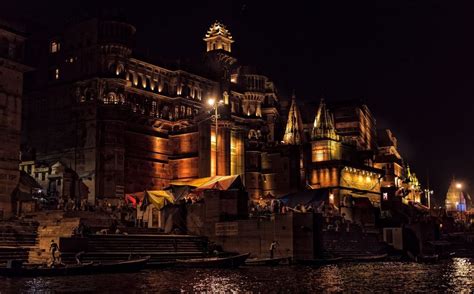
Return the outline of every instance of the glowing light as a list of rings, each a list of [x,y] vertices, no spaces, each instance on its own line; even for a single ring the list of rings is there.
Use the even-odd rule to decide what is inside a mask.
[[[456,188],[461,189],[462,188],[462,184],[460,183],[456,183]]]
[[[208,105],[210,106],[214,106],[215,102],[215,99],[213,98],[209,98],[207,101]]]

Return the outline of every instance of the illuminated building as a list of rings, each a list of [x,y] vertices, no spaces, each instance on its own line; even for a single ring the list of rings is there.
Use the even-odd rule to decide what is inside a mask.
[[[0,128],[2,136],[0,147],[0,220],[4,217],[8,217],[12,211],[12,197],[18,185],[20,177],[20,172],[18,168],[20,152],[21,114],[21,110],[23,90],[23,73],[30,69],[24,63],[23,58],[24,52],[23,52],[25,38],[21,32],[23,30],[19,26],[0,19]]]
[[[422,190],[421,185],[415,173],[412,173],[410,168],[407,164],[405,171],[405,180],[402,185],[402,186],[407,192],[407,194],[404,199],[406,201],[411,201],[419,203],[421,203],[421,198]]]
[[[351,100],[335,103],[330,107],[334,115],[335,128],[340,136],[345,137],[346,141],[351,141],[357,148],[357,150],[364,151],[370,151],[374,152],[376,149],[376,133],[375,120],[368,106],[362,100]]]
[[[312,189],[326,189],[330,191],[328,200],[337,207],[345,214],[347,219],[352,219],[352,206],[357,203],[359,198],[367,198],[374,206],[378,206],[380,202],[380,182],[383,172],[379,169],[366,165],[364,159],[360,154],[352,140],[346,140],[336,129],[333,117],[323,100],[321,100],[315,118],[311,134],[311,160],[308,166],[308,182]]]
[[[283,138],[283,143],[293,145],[298,145],[303,144],[305,140],[303,132],[303,127],[302,118],[298,107],[296,102],[296,98],[293,93],[292,98],[291,105],[289,110],[287,122],[285,132]]]
[[[462,191],[462,185],[453,178],[447,192],[445,202],[446,211],[451,212],[466,211],[466,200]]]
[[[378,150],[375,159],[374,167],[384,170],[384,176],[381,183],[382,187],[401,187],[402,182],[404,178],[404,167],[403,160],[398,150],[398,143],[396,138],[393,134],[391,130],[387,129],[378,130],[377,135]]]
[[[219,22],[213,23],[205,35],[205,63],[200,69],[205,75],[171,66],[164,67],[134,56],[133,42],[136,28],[122,19],[109,16],[85,20],[43,35],[35,35],[31,43],[38,70],[31,76],[24,111],[25,143],[36,152],[35,161],[50,164],[59,162],[76,173],[76,180],[87,187],[87,196],[90,203],[98,199],[123,200],[124,193],[166,188],[171,180],[183,180],[216,175],[242,175],[249,193],[254,200],[284,194],[297,179],[292,179],[290,166],[298,164],[299,158],[291,159],[293,155],[286,146],[276,146],[282,136],[276,131],[279,120],[279,97],[274,82],[251,67],[240,64],[230,51],[234,41],[228,29]],[[218,106],[218,120],[213,116],[214,112],[205,102],[210,98],[223,101]],[[216,120],[218,124],[218,135],[214,133]]]

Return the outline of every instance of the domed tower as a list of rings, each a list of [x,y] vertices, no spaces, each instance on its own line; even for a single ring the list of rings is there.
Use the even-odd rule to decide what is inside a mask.
[[[321,99],[320,104],[315,119],[311,135],[312,143],[312,162],[317,162],[333,160],[338,160],[342,158],[341,149],[341,141],[340,137],[336,132],[333,118],[326,106],[324,99]]]
[[[101,19],[99,23],[98,39],[98,43],[102,57],[102,70],[114,76],[124,76],[125,74],[126,61],[131,55],[136,30],[134,26],[120,19],[112,18],[108,18],[106,19]]]
[[[230,81],[230,75],[234,66],[237,61],[231,54],[231,45],[234,41],[230,32],[222,23],[216,21],[209,28],[203,39],[206,43],[206,63],[211,71],[221,82],[222,92],[227,91]]]
[[[296,97],[293,92],[292,100],[288,116],[285,132],[283,139],[283,143],[291,145],[299,145],[304,143],[303,130],[303,125],[301,115],[298,107],[296,101]]]
[[[214,50],[223,50],[231,53],[231,45],[234,41],[230,32],[221,22],[215,21],[208,30],[203,40],[206,42],[207,48],[207,52]]]

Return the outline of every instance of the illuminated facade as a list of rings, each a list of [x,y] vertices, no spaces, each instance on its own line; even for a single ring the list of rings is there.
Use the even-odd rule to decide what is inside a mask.
[[[374,167],[384,170],[384,176],[381,183],[382,187],[394,187],[401,188],[404,177],[404,165],[403,160],[398,150],[398,143],[396,138],[393,134],[389,129],[377,130],[377,138],[378,148],[377,153],[375,159]]]
[[[312,189],[330,189],[330,195],[329,201],[344,212],[347,218],[351,218],[352,206],[355,198],[368,198],[375,207],[380,203],[380,181],[383,174],[381,170],[366,164],[353,140],[349,140],[345,137],[340,135],[335,126],[333,115],[331,114],[324,101],[325,100],[321,100],[315,118],[312,131],[311,142],[310,162],[308,164],[308,182]]]
[[[248,66],[241,65],[231,53],[233,38],[225,26],[217,22],[210,27],[205,36],[205,64],[201,70],[205,75],[171,67],[165,67],[134,57],[132,45],[136,28],[120,19],[107,17],[89,19],[49,34],[36,36],[32,43],[39,62],[29,84],[24,114],[25,143],[36,152],[36,161],[48,163],[60,162],[77,173],[77,180],[88,187],[87,198],[92,204],[97,199],[123,199],[123,193],[166,188],[171,180],[235,174],[242,175],[250,195],[254,200],[277,196],[288,191],[291,183],[298,180],[291,178],[289,166],[294,163],[287,149],[275,147],[282,136],[276,132],[279,121],[279,97],[275,86],[270,79]],[[217,122],[212,108],[206,103],[209,98],[219,101]]]
[[[445,203],[446,211],[451,212],[467,211],[466,210],[466,200],[459,184],[460,183],[457,183],[455,179],[453,179],[448,189],[448,191],[446,195]]]
[[[0,20],[0,128],[2,136],[0,147],[0,219],[9,216],[12,212],[12,198],[18,185],[20,177],[20,172],[18,168],[20,152],[21,114],[23,87],[23,75],[29,68],[24,65],[23,56],[24,43],[25,39],[18,26],[2,20]]]

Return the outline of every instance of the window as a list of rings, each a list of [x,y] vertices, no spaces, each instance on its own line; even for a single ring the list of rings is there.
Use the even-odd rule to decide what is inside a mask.
[[[58,80],[59,78],[59,68],[56,68],[55,71],[55,79]]]
[[[51,41],[50,44],[50,52],[53,53],[59,52],[60,48],[60,43],[57,41]]]

